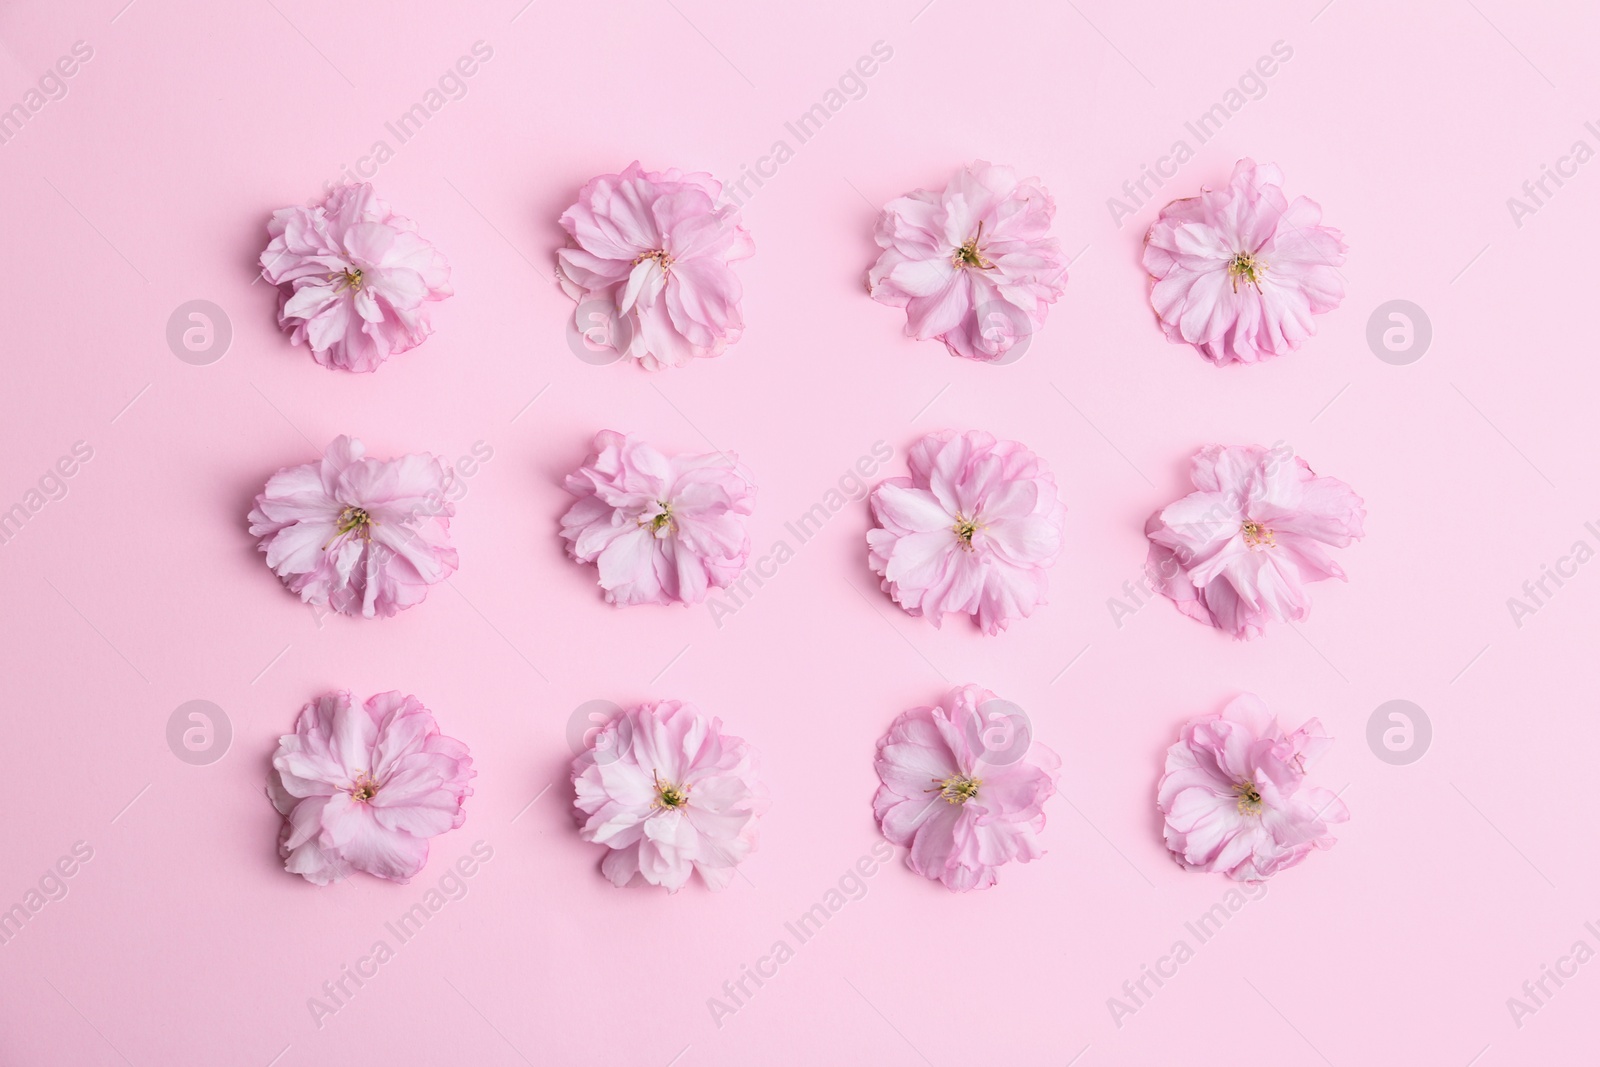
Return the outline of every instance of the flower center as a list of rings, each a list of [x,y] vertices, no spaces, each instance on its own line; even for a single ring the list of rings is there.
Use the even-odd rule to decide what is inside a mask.
[[[329,278],[336,281],[335,292],[340,292],[347,288],[353,291],[360,291],[363,280],[363,271],[359,268],[348,268],[338,274],[330,274]]]
[[[373,798],[378,790],[379,784],[364,771],[359,773],[355,780],[351,795],[352,799],[358,802],[366,802]]]
[[[656,791],[656,798],[652,805],[667,810],[679,809],[688,803],[688,785],[680,786],[667,781],[662,781],[653,769],[652,775]]]
[[[967,518],[958,513],[955,524],[952,528],[962,547],[967,550],[972,550],[972,540],[976,532],[982,528],[982,524],[975,518]]]
[[[1237,293],[1240,278],[1244,278],[1247,283],[1255,286],[1260,293],[1260,278],[1265,273],[1266,265],[1255,258],[1254,254],[1247,252],[1239,252],[1229,262],[1227,270],[1232,279],[1233,292]]]
[[[963,804],[976,796],[983,781],[958,773],[944,779],[932,779],[936,788],[925,790],[925,792],[938,792],[940,798],[951,804]]]
[[[1249,781],[1238,783],[1233,787],[1235,793],[1238,794],[1237,809],[1240,814],[1249,815],[1259,815],[1263,809],[1263,799],[1255,784]]]
[[[667,273],[674,260],[672,256],[664,249],[658,249],[640,254],[632,262],[635,266],[644,261],[651,260],[659,264],[663,274]]]
[[[339,515],[337,533],[341,535],[355,531],[359,536],[366,540],[370,540],[371,534],[370,527],[377,524],[363,507],[353,506],[345,506]]]
[[[1264,546],[1269,547],[1275,547],[1275,534],[1272,530],[1252,521],[1247,521],[1242,524],[1241,529],[1246,545],[1251,548]]]
[[[670,502],[666,501],[657,501],[657,506],[662,510],[655,515],[648,518],[641,518],[638,523],[642,526],[648,526],[652,533],[658,533],[665,528],[670,533],[676,533],[676,526]]]
[[[984,270],[992,269],[994,265],[984,256],[979,247],[981,240],[984,222],[980,221],[977,232],[974,236],[956,250],[952,259],[953,265],[963,268],[969,267]]]

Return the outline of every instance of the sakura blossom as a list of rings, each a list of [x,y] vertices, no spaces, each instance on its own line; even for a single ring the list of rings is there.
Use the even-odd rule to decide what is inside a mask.
[[[666,700],[630,707],[604,726],[572,766],[581,839],[606,846],[601,872],[618,887],[652,885],[677,893],[697,871],[702,882],[714,891],[727,887],[739,865],[757,848],[759,818],[770,806],[770,794],[758,776],[756,754],[746,741],[723,733],[720,721],[687,702]]]
[[[1147,233],[1143,263],[1153,281],[1150,299],[1169,342],[1190,344],[1214,364],[1254,363],[1297,350],[1315,331],[1314,316],[1337,308],[1345,294],[1340,268],[1347,249],[1340,231],[1321,224],[1322,208],[1304,195],[1290,202],[1282,190],[1283,174],[1275,164],[1259,165],[1249,158],[1238,161],[1226,187],[1168,203]]]
[[[1238,881],[1261,881],[1302,862],[1312,851],[1329,849],[1336,843],[1328,825],[1349,820],[1349,810],[1334,792],[1306,781],[1309,767],[1332,743],[1315,717],[1293,731],[1286,731],[1260,698],[1246,693],[1232,700],[1221,712],[1198,718],[1183,726],[1178,741],[1169,748],[1156,802],[1165,820],[1165,841],[1175,860],[1186,869],[1223,873]]]
[[[694,359],[718,357],[743,335],[742,286],[731,265],[754,254],[754,242],[733,207],[722,204],[722,185],[709,174],[676,170],[645,171],[636,160],[621,173],[592,178],[560,220],[571,244],[558,252],[559,280],[565,292],[577,302],[575,330],[594,338],[592,319],[598,317],[604,327],[597,340],[651,370],[682,366]]]
[[[1054,794],[1061,761],[1054,751],[1029,736],[1027,745],[995,744],[989,734],[998,719],[990,709],[1001,703],[991,691],[971,684],[951,689],[937,706],[917,706],[899,715],[878,743],[876,767],[881,784],[874,799],[874,812],[884,836],[895,845],[908,848],[907,866],[957,893],[994,886],[999,868],[1012,861],[1027,862],[1045,854],[1037,839],[1045,825],[1044,804]]]
[[[303,706],[293,733],[281,736],[268,779],[268,795],[285,821],[278,845],[286,870],[320,886],[348,878],[354,870],[404,884],[424,867],[429,853],[428,839],[461,826],[465,820],[464,799],[474,791],[467,784],[475,774],[466,744],[441,734],[434,716],[416,697],[393,691],[377,694],[358,707],[343,689],[320,697]]]
[[[941,190],[920,189],[889,202],[879,215],[874,238],[883,251],[868,275],[868,289],[874,300],[907,310],[906,337],[941,340],[952,355],[992,363],[1011,362],[1043,325],[1049,306],[1064,293],[1067,264],[1057,240],[1049,235],[1055,209],[1053,200],[1036,178],[1020,178],[1013,168],[979,160],[960,169]]]
[[[288,207],[275,212],[267,227],[271,240],[260,258],[263,279],[281,287],[278,321],[294,344],[307,344],[318,363],[328,367],[360,372],[373,372],[389,358],[419,345],[432,331],[427,305],[452,295],[448,266],[440,253],[417,233],[415,225],[379,199],[370,183],[336,187],[320,207]]]
[[[726,587],[740,575],[751,551],[748,524],[757,490],[735,457],[718,453],[669,456],[635,437],[609,430],[597,433],[591,454],[564,484],[577,499],[561,520],[561,533],[572,560],[596,566],[599,584],[607,601],[617,605],[701,603],[710,589]]]
[[[306,603],[365,618],[391,616],[424,600],[429,586],[442,582],[457,569],[458,555],[449,542],[448,527],[455,505],[446,497],[446,466],[435,454],[409,454],[388,461],[369,458],[361,441],[342,435],[331,443],[320,461],[282,469],[269,479],[249,515],[249,530],[274,573]]]
[[[1342,480],[1316,474],[1286,447],[1209,445],[1197,452],[1190,467],[1194,492],[1154,513],[1144,528],[1150,545],[1146,569],[1158,589],[1188,616],[1241,639],[1262,636],[1269,620],[1300,621],[1310,612],[1308,584],[1332,577],[1346,579],[1345,572],[1323,546],[1346,547],[1364,535],[1364,501]]]
[[[1061,550],[1065,511],[1054,479],[1037,456],[1017,442],[1000,440],[982,431],[957,432],[946,430],[925,435],[908,453],[910,476],[887,479],[875,488],[869,501],[876,527],[868,532],[869,566],[882,578],[882,589],[911,616],[927,617],[937,628],[947,612],[971,615],[985,634],[999,634],[1015,619],[1029,616],[1047,598],[1047,571]]]

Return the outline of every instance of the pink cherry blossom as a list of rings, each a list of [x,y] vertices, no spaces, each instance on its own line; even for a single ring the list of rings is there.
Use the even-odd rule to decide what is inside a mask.
[[[598,308],[608,330],[602,343],[651,370],[681,366],[693,359],[719,356],[742,336],[741,285],[730,264],[753,255],[754,243],[731,206],[719,206],[723,186],[708,174],[678,171],[646,172],[636,160],[621,173],[594,177],[581,189],[578,201],[559,219],[572,245],[559,251],[559,279],[565,292],[578,302],[576,329],[587,332]]]
[[[1044,854],[1036,838],[1046,823],[1042,805],[1055,793],[1060,761],[1056,753],[1027,735],[1011,732],[1002,740],[993,735],[997,724],[1016,722],[1021,711],[980,686],[966,685],[951,690],[937,707],[915,707],[901,714],[878,742],[876,768],[881,784],[874,799],[874,813],[887,840],[910,850],[906,862],[913,871],[959,892],[993,886],[998,868],[1012,860],[1027,862]]]
[[[912,616],[926,616],[938,627],[946,611],[973,615],[985,634],[998,634],[1015,618],[1028,616],[1045,600],[1048,584],[1046,569],[1055,561],[1062,544],[1065,506],[1058,498],[1055,480],[1036,456],[1021,445],[976,430],[959,434],[948,430],[929,434],[912,447],[908,459],[911,476],[887,479],[871,493],[871,509],[877,528],[868,531],[869,564],[882,579],[882,588]]]
[[[1345,573],[1321,546],[1345,547],[1363,535],[1364,503],[1342,480],[1317,475],[1286,447],[1208,445],[1195,454],[1190,475],[1196,491],[1154,513],[1144,528],[1150,544],[1146,570],[1153,584],[1185,614],[1240,638],[1260,637],[1268,620],[1297,621],[1307,617],[1310,605],[1305,585],[1330,577],[1345,578]]]
[[[1066,283],[1066,264],[1058,242],[1048,234],[1055,210],[1053,200],[1035,178],[1019,179],[1013,168],[977,161],[957,172],[945,188],[936,191],[921,189],[887,203],[879,217],[874,238],[884,251],[869,273],[868,291],[878,301],[907,310],[906,336],[943,341],[952,355],[988,362],[1011,362],[1005,357],[1042,327],[1050,304],[1060,298]]]
[[[320,462],[282,469],[270,478],[249,515],[250,529],[273,572],[307,604],[328,606],[338,613],[368,617],[390,616],[425,599],[428,586],[444,580],[457,568],[457,551],[449,545],[448,525],[455,506],[446,498],[445,467],[436,455],[415,453],[392,460],[366,459],[364,445],[356,439],[341,435],[332,442]]]
[[[278,846],[287,870],[321,886],[358,870],[403,884],[423,868],[429,853],[427,839],[461,826],[465,819],[463,800],[474,791],[467,784],[475,774],[466,744],[440,734],[434,715],[414,697],[393,691],[376,695],[357,708],[346,690],[319,696],[301,710],[294,733],[281,736],[268,781],[268,794],[285,821]]]
[[[1277,166],[1244,159],[1237,162],[1227,187],[1169,203],[1147,233],[1143,264],[1154,280],[1150,299],[1170,342],[1190,344],[1214,364],[1253,363],[1296,350],[1315,330],[1313,316],[1335,309],[1344,298],[1343,282],[1337,269],[1344,261],[1346,248],[1340,231],[1321,225],[1321,207],[1304,196],[1289,202],[1280,187],[1284,176]]]
[[[600,869],[617,886],[652,884],[677,893],[696,870],[709,888],[722,889],[732,880],[736,867],[757,848],[758,820],[771,804],[767,789],[756,775],[756,754],[744,740],[721,733],[721,723],[689,703],[669,700],[643,704],[620,713],[594,735],[590,748],[575,759],[572,766],[581,839],[608,847]]]
[[[1158,792],[1158,806],[1165,818],[1165,841],[1178,864],[1188,869],[1224,873],[1239,881],[1260,881],[1301,862],[1313,849],[1329,849],[1335,843],[1328,824],[1349,820],[1348,809],[1335,793],[1306,782],[1307,766],[1332,744],[1316,718],[1287,734],[1259,697],[1247,694],[1234,699],[1219,713],[1196,719],[1183,726],[1178,743],[1170,746]]]
[[[574,561],[597,564],[598,580],[607,601],[614,604],[671,603],[693,604],[703,601],[711,588],[724,588],[740,576],[750,552],[749,522],[756,490],[735,457],[717,454],[669,456],[630,436],[607,430],[596,435],[593,454],[564,482],[568,491],[579,498],[561,519],[561,534]]]
[[[425,303],[450,297],[449,266],[433,246],[417,234],[413,222],[392,212],[368,183],[335,188],[321,207],[288,207],[275,212],[267,228],[272,239],[260,258],[263,278],[282,287],[278,321],[295,344],[308,343],[315,360],[325,366],[360,372],[374,371],[391,356],[414,348],[432,333]]]

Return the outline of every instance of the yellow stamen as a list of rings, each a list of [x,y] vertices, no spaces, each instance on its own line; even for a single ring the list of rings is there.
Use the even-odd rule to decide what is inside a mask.
[[[952,262],[955,266],[964,268],[971,267],[983,270],[993,269],[994,265],[981,253],[980,246],[984,222],[980,221],[976,235],[958,248],[953,255]]]
[[[636,265],[647,260],[652,260],[658,263],[664,275],[668,272],[670,267],[674,261],[672,256],[663,248],[640,254],[631,264]]]
[[[978,795],[982,780],[968,777],[959,773],[944,779],[932,779],[936,788],[930,788],[924,792],[938,792],[940,798],[951,804],[962,804]]]
[[[360,291],[363,281],[363,271],[358,268],[348,268],[337,274],[329,274],[330,280],[336,280],[335,292],[341,292],[347,288],[353,291]]]
[[[639,525],[649,527],[652,533],[658,533],[664,528],[671,533],[676,533],[676,525],[673,517],[671,504],[666,501],[658,501],[657,505],[662,509],[659,513],[651,517],[639,519]]]
[[[357,532],[363,539],[370,540],[371,535],[370,527],[378,524],[365,509],[357,506],[346,506],[341,512],[338,520],[337,533],[341,535],[352,532]]]
[[[964,550],[972,550],[972,540],[975,534],[983,526],[975,519],[969,519],[957,513],[955,524],[952,528]]]
[[[1238,293],[1239,278],[1244,278],[1248,284],[1253,284],[1260,293],[1260,279],[1266,269],[1265,264],[1256,259],[1252,253],[1240,252],[1231,259],[1228,265],[1228,272],[1232,279],[1233,292]]]
[[[680,808],[688,804],[688,786],[679,786],[672,783],[662,781],[653,769],[652,776],[657,793],[653,806],[669,810]]]
[[[1263,799],[1254,782],[1247,781],[1236,784],[1233,788],[1238,795],[1237,809],[1240,814],[1251,815],[1260,815],[1263,809]]]
[[[1275,532],[1258,523],[1251,521],[1245,521],[1241,528],[1246,545],[1251,548],[1264,547],[1275,547]]]

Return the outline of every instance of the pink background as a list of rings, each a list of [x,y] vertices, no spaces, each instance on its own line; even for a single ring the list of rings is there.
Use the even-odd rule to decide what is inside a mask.
[[[0,906],[18,902],[80,840],[94,855],[0,952],[0,1061],[6,1064],[667,1063],[1532,1064],[1591,1060],[1600,963],[1587,964],[1518,1028],[1505,1002],[1600,920],[1592,817],[1599,563],[1584,566],[1518,627],[1506,604],[1600,520],[1593,433],[1594,360],[1568,309],[1594,303],[1597,162],[1515,225],[1505,199],[1592,134],[1597,16],[1575,4],[1303,2],[1149,6],[924,0],[779,5],[690,0],[345,4],[31,1],[0,13],[0,107],[16,101],[80,39],[94,54],[0,151],[7,383],[0,395],[0,510],[18,502],[81,439],[94,455],[0,552],[6,616]],[[564,474],[605,426],[678,450],[735,450],[756,474],[758,555],[881,438],[896,454],[929,429],[981,427],[1028,444],[1053,466],[1071,510],[1048,606],[997,640],[904,617],[864,567],[865,504],[853,502],[720,629],[706,608],[611,610],[556,538]],[[748,333],[724,359],[661,375],[579,361],[564,338],[572,306],[549,281],[561,212],[585,179],[633,160],[736,174],[782,137],[797,150],[743,212],[759,250],[742,266]],[[996,890],[957,897],[891,863],[719,1029],[706,1006],[880,840],[870,817],[873,742],[897,712],[969,680],[1020,704],[1065,763],[1039,862],[1005,869]],[[1183,491],[1187,456],[1200,444],[1281,441],[1366,497],[1369,536],[1340,556],[1352,580],[1316,587],[1311,619],[1238,644],[1156,603],[1115,625],[1107,603],[1142,567],[1144,517]],[[280,871],[263,779],[271,749],[305,700],[332,687],[419,694],[480,769],[466,819],[409,887],[372,880],[318,890]],[[614,890],[570,822],[568,716],[586,700],[693,699],[759,747],[775,798],[759,850],[726,893]],[[1151,318],[1137,248],[1160,202],[1223,180],[1241,155],[1276,162],[1349,241],[1346,300],[1300,353],[1259,367],[1219,369],[1163,339]],[[976,366],[900,336],[902,316],[863,295],[875,207],[976,157],[1015,164],[1053,191],[1072,281],[1026,356],[1010,367]],[[459,575],[395,620],[320,619],[277,585],[252,545],[242,517],[264,478],[345,432],[380,454],[491,448],[453,523]],[[1161,846],[1152,796],[1163,752],[1183,719],[1256,691],[1292,725],[1318,715],[1339,740],[1318,773],[1353,809],[1336,848],[1283,875],[1203,946],[1186,930],[1230,885],[1174,866]],[[434,338],[370,376],[325,371],[276,331],[272,290],[251,280],[271,210],[310,199],[382,138],[396,150],[374,181],[450,259],[457,296],[436,308]],[[319,1029],[307,1005],[481,839],[494,858]],[[1396,697],[1426,709],[1435,739],[1419,763],[1392,767],[1367,748],[1368,716]],[[1397,297],[1425,308],[1435,339],[1419,363],[1386,365],[1365,341],[1372,310]],[[212,366],[181,363],[164,340],[174,308],[214,300],[232,320],[232,348]],[[192,767],[168,751],[167,718],[194,698],[222,706],[234,735],[222,760]],[[879,40],[894,53],[808,144],[784,130]],[[408,144],[385,130],[479,40],[494,54]],[[1280,40],[1293,54],[1203,147],[1185,129]],[[1182,137],[1198,153],[1119,229],[1105,202]],[[1106,1002],[1183,939],[1195,955],[1119,1028]]]

